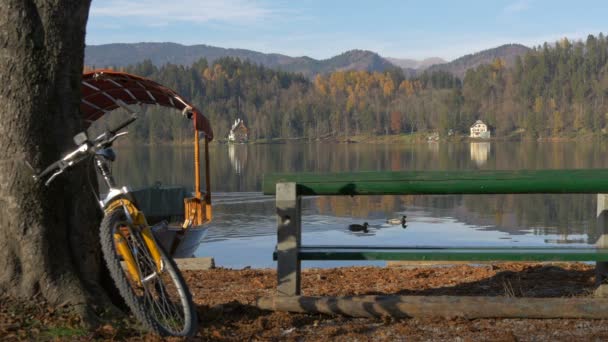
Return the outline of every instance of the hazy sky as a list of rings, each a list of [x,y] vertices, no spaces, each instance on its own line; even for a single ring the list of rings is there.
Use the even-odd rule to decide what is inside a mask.
[[[450,60],[466,54],[508,43],[520,43],[530,46],[562,38],[583,39],[589,34],[608,33],[608,0],[593,1],[531,0],[457,0],[391,1],[373,0],[367,1],[297,0],[92,0],[86,42],[91,45],[122,42],[175,42],[188,45],[203,44],[229,48],[244,48],[268,53],[273,52],[296,56],[308,56],[319,59],[330,57],[350,49],[362,49],[371,50],[388,57],[411,58],[440,57]]]

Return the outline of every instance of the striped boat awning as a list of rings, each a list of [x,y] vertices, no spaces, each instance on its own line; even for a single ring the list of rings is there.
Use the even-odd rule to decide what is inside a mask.
[[[127,73],[110,70],[95,70],[83,74],[81,90],[82,96],[80,108],[87,126],[101,117],[106,113],[124,105],[139,104],[154,104],[167,107],[174,108],[193,118],[195,129],[203,132],[208,140],[213,140],[213,132],[209,120],[194,106],[173,90],[149,79]]]

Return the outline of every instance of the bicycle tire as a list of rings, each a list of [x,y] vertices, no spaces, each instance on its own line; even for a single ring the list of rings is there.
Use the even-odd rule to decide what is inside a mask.
[[[180,336],[187,337],[192,336],[196,333],[198,324],[196,312],[190,292],[174,261],[158,243],[164,270],[152,278],[157,297],[162,297],[162,303],[157,303],[152,292],[151,285],[146,286],[135,282],[121,264],[121,257],[116,251],[114,235],[118,228],[125,227],[130,228],[128,239],[130,248],[135,257],[140,275],[147,271],[155,265],[142,239],[140,232],[127,222],[125,213],[123,208],[117,208],[105,216],[100,226],[100,240],[104,258],[113,279],[122,297],[137,319],[149,330],[161,336]],[[179,317],[158,317],[159,310],[167,309],[174,304],[172,300],[165,298],[170,294],[162,280],[165,276],[169,276],[175,287],[173,291],[178,297],[183,316]],[[177,329],[171,321],[184,320]],[[180,314],[174,311],[170,314]],[[136,250],[133,246],[137,246]]]

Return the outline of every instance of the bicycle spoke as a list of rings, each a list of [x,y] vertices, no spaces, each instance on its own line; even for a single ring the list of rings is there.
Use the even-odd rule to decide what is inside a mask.
[[[160,245],[150,247],[145,241],[140,227],[128,222],[123,208],[118,208],[104,217],[100,231],[102,249],[108,269],[120,292],[134,314],[146,327],[162,336],[192,336],[196,330],[197,323],[196,312],[186,285],[174,262]],[[160,259],[155,259],[152,255],[152,250],[148,248],[158,248]]]
[[[137,234],[130,234],[128,241],[136,259],[136,265],[142,278],[142,283],[139,287],[142,293],[139,295],[143,300],[146,306],[151,310],[153,314],[160,323],[164,325],[168,325],[173,330],[179,331],[182,327],[185,321],[184,313],[180,306],[181,300],[177,297],[177,303],[173,300],[173,296],[178,294],[178,290],[176,287],[173,292],[168,291],[166,285],[174,285],[167,272],[158,272],[156,263],[153,259],[147,247]],[[145,277],[149,277],[147,281],[143,281]],[[166,275],[169,279],[163,279]]]

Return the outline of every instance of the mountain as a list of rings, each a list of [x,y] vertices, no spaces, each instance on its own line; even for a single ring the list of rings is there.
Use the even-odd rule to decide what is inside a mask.
[[[132,65],[147,59],[151,60],[153,64],[160,66],[167,63],[186,65],[191,65],[196,61],[203,57],[211,61],[225,56],[237,57],[244,60],[248,59],[257,64],[272,65],[281,65],[289,62],[294,58],[279,54],[266,54],[244,49],[229,49],[216,47],[205,45],[197,45],[187,46],[175,43],[164,42],[162,43],[118,43],[99,45],[87,45],[85,49],[85,65],[100,67],[114,66],[118,67],[123,66]]]
[[[278,65],[273,65],[263,64],[266,66],[273,68],[291,72],[301,73],[306,76],[311,77],[318,74],[323,74],[338,71],[354,70],[375,71],[382,71],[396,67],[385,59],[373,52],[364,50],[351,50],[325,60],[317,60],[307,57],[300,57],[294,58],[289,62]]]
[[[415,69],[421,71],[433,65],[438,64],[444,64],[448,62],[442,58],[436,57],[428,58],[421,60],[405,59],[386,57],[388,61],[395,65],[405,69]]]
[[[495,58],[500,58],[509,66],[513,65],[517,56],[523,56],[532,49],[520,44],[505,44],[505,45],[471,54],[466,55],[447,63],[433,65],[426,70],[431,71],[447,71],[457,76],[462,79],[464,76],[467,70],[471,69],[483,64],[490,64]]]
[[[290,71],[302,72],[310,67],[315,74],[320,73],[326,73],[334,71],[349,70],[382,71],[396,67],[391,63],[376,53],[365,50],[351,50],[325,60],[316,61],[312,59],[308,59],[306,64],[302,65],[298,63],[285,66],[285,70]]]
[[[260,64],[270,68],[293,72],[298,72],[310,77],[320,73],[326,73],[339,70],[353,70],[382,71],[394,67],[391,63],[374,52],[362,50],[352,50],[325,60],[318,60],[308,57],[291,57],[279,54],[267,54],[244,49],[229,49],[205,45],[195,45],[189,46],[173,43],[138,43],[128,44],[119,43],[115,44],[91,45],[85,47],[85,65],[101,68],[111,66],[117,67],[131,65],[149,59],[158,66],[168,63],[186,65],[191,65],[202,57],[211,62],[222,57],[236,57],[242,60],[248,60],[256,64]]]
[[[151,60],[153,64],[160,66],[167,63],[178,64],[189,66],[201,58],[205,58],[210,62],[222,57],[234,57],[270,68],[286,71],[300,73],[308,77],[340,70],[350,70],[383,71],[397,66],[402,68],[406,77],[412,77],[425,70],[434,71],[447,71],[463,79],[467,70],[483,64],[491,63],[495,58],[502,58],[509,67],[513,64],[516,56],[521,56],[531,50],[527,47],[519,44],[508,44],[461,57],[448,63],[437,57],[420,60],[392,58],[384,58],[374,52],[365,50],[351,50],[327,59],[319,60],[308,57],[294,57],[273,53],[268,54],[244,49],[223,48],[206,45],[197,45],[187,46],[175,43],[121,43],[85,46],[85,65],[100,68],[111,66],[118,67],[132,65],[147,59]]]

